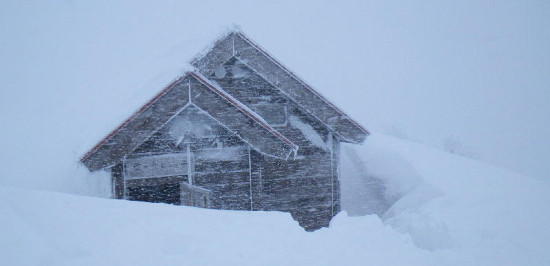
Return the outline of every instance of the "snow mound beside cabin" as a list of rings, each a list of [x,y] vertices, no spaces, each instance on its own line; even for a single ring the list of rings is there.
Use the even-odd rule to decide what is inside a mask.
[[[343,145],[342,194],[343,208],[353,215],[362,215],[377,211],[366,207],[364,202],[371,202],[370,206],[381,204],[383,222],[397,231],[408,234],[418,248],[432,251],[432,255],[443,265],[550,265],[550,256],[547,251],[550,243],[550,208],[550,185],[545,182],[524,176],[471,159],[455,155],[419,144],[380,135],[372,134],[363,146]],[[373,183],[384,189],[381,195],[364,195],[360,190]]]
[[[413,143],[373,134],[363,146],[344,146],[342,172],[343,206],[354,217],[342,212],[331,223],[330,227],[310,233],[304,231],[287,213],[273,212],[221,211],[168,205],[104,199],[50,192],[0,187],[0,251],[0,265],[290,265],[550,265],[550,255],[546,252],[550,238],[550,216],[547,206],[550,201],[550,188],[548,184],[485,164]],[[356,195],[365,181],[384,189],[376,195]],[[364,208],[364,203],[369,201],[380,202],[379,208]],[[378,212],[381,217],[363,214]],[[104,193],[104,189],[98,186],[98,193]]]

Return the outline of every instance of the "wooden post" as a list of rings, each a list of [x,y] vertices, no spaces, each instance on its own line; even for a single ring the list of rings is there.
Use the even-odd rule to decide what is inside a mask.
[[[119,163],[111,168],[112,188],[112,197],[116,199],[122,199],[123,197],[124,188],[123,171],[123,167],[122,163]]]

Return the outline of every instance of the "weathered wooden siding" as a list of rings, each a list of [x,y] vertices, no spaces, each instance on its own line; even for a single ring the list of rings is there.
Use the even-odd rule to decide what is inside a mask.
[[[218,40],[212,49],[206,54],[193,60],[191,63],[202,73],[207,76],[214,74],[218,67],[232,57],[237,57],[245,63],[253,68],[270,82],[275,85],[291,98],[306,108],[309,113],[319,119],[325,125],[333,130],[344,141],[358,143],[363,142],[368,134],[368,132],[344,113],[318,93],[294,74],[279,63],[243,34],[239,32],[235,32],[229,34]]]
[[[248,149],[245,145],[234,147],[231,151],[231,157],[223,156],[219,158],[212,156],[211,151],[206,150],[198,151],[194,151],[195,172],[194,173],[194,184],[198,186],[212,191],[213,196],[211,208],[219,209],[250,210],[250,186]],[[229,148],[224,149],[229,151]]]
[[[174,203],[174,191],[181,188],[178,183],[185,182],[197,187],[205,189],[211,192],[207,208],[246,210],[250,209],[250,178],[248,150],[248,145],[241,140],[203,111],[194,106],[190,105],[158,131],[127,157],[126,161],[127,167],[132,167],[130,163],[137,163],[142,162],[142,167],[150,168],[155,167],[160,169],[149,169],[149,178],[143,178],[143,169],[132,171],[126,168],[126,198],[132,200],[158,201],[163,195],[152,195],[158,193],[172,193],[164,195],[167,203]],[[177,158],[181,163],[174,163],[174,159],[163,163],[160,159],[155,161],[150,158],[163,158],[170,157]],[[161,173],[173,173],[172,177]],[[177,168],[175,171],[166,168]],[[169,180],[173,182],[163,182],[163,180]],[[153,190],[154,186],[161,187]],[[118,173],[118,169],[112,173]],[[140,191],[144,195],[139,195]]]
[[[239,137],[218,122],[215,116],[223,115],[224,121],[234,128],[241,128],[242,118],[236,114],[221,111],[229,103],[222,101],[216,101],[216,95],[192,82],[190,104],[127,156],[127,161],[141,159],[149,163],[148,168],[154,162],[159,162],[157,167],[180,166],[180,173],[164,169],[154,170],[149,175],[159,177],[144,179],[140,176],[127,178],[125,191],[120,188],[121,165],[113,169],[116,197],[120,197],[123,192],[127,199],[136,200],[158,201],[162,193],[172,193],[181,188],[177,182],[184,182],[209,191],[208,204],[198,206],[219,209],[248,210],[274,210],[290,212],[294,218],[307,230],[314,230],[328,225],[331,219],[340,210],[339,201],[338,160],[339,142],[323,124],[303,110],[303,107],[290,100],[272,85],[236,58],[232,58],[223,65],[223,73],[213,74],[212,78],[228,93],[258,113],[265,106],[284,112],[266,112],[263,117],[268,123],[272,122],[278,131],[300,147],[295,157],[285,160],[265,155],[253,149]],[[149,157],[160,158],[167,156],[179,156],[179,162],[154,160]],[[144,174],[143,169],[125,171],[135,175]],[[167,195],[165,201],[175,204],[174,195]],[[174,173],[170,177],[163,173]],[[205,106],[206,110],[202,110],[199,106]],[[187,161],[187,155],[192,158]],[[183,198],[181,203],[186,204]]]
[[[269,105],[274,110],[283,110],[284,112],[268,112],[263,118],[287,138],[300,147],[295,157],[284,160],[252,154],[252,171],[253,210],[276,210],[290,212],[300,225],[309,230],[313,230],[328,225],[329,221],[339,210],[339,200],[337,166],[337,152],[338,140],[334,139],[325,125],[304,111],[302,106],[292,101],[272,84],[265,79],[240,60],[234,57],[228,60],[213,73],[209,78],[216,81],[222,88],[250,108],[257,112],[262,106]]]
[[[211,80],[215,80],[224,90],[256,112],[272,126],[280,126],[286,124],[286,107],[288,102],[287,97],[283,95],[280,91],[269,84],[241,61],[233,57],[218,68],[210,78]]]
[[[339,177],[340,141],[361,143],[369,133],[240,32],[232,32],[218,40],[208,52],[192,61],[198,72],[190,72],[167,87],[87,153],[80,161],[92,171],[111,167],[114,198],[178,204],[209,208],[240,210],[276,210],[289,212],[307,230],[314,230],[328,225],[333,216],[340,211],[340,186]]]
[[[151,133],[155,132],[187,105],[192,104],[200,108],[217,120],[223,122],[225,126],[239,137],[263,152],[279,158],[286,158],[295,148],[294,144],[288,141],[284,136],[280,135],[265,123],[256,115],[241,108],[241,104],[231,101],[206,79],[197,73],[187,73],[185,76],[172,83],[147,103],[82,157],[81,162],[91,171],[112,167],[121,162],[123,158],[132,152],[146,140],[151,137]]]
[[[255,148],[267,154],[280,158],[287,158],[290,153],[295,149],[295,145],[266,124],[261,118],[248,111],[248,108],[237,102],[231,102],[235,100],[227,92],[216,91],[215,88],[207,88],[197,80],[191,80],[191,95],[192,103],[203,110],[216,120],[222,121],[225,126],[242,139]],[[242,108],[235,108],[234,105]]]

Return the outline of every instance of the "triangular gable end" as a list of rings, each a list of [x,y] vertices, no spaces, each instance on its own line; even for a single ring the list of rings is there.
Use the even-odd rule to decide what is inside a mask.
[[[260,117],[241,103],[230,96],[220,88],[212,84],[198,73],[191,72],[186,74],[168,86],[154,97],[123,123],[95,146],[81,158],[81,162],[91,171],[95,171],[115,165],[139,146],[174,117],[183,109],[191,104],[199,108],[209,115],[258,151],[269,156],[285,159],[299,148],[270,126]]]
[[[368,131],[306,83],[285,67],[241,32],[232,32],[219,39],[207,53],[194,59],[191,64],[199,70],[204,76],[209,76],[221,65],[232,57],[236,57],[251,67],[268,81],[274,85],[290,98],[302,106],[306,111],[340,136],[343,141],[355,143],[362,143],[369,134]]]

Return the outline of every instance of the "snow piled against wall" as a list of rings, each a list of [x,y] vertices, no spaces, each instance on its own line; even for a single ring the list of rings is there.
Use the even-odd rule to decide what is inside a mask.
[[[361,265],[366,261],[377,261],[389,265],[399,265],[403,259],[418,264],[423,264],[428,258],[429,253],[415,249],[406,235],[400,234],[383,225],[377,217],[346,218],[342,213],[334,222],[332,230],[322,230],[312,234],[304,231],[287,213],[271,212],[252,212],[209,210],[188,207],[101,199],[46,192],[0,188],[0,211],[4,217],[1,222],[0,255],[0,264],[5,265],[343,265]],[[388,248],[399,252],[400,256],[387,252]]]
[[[546,183],[477,161],[418,144],[373,133],[362,147],[344,145],[343,151],[342,186],[343,209],[358,215],[363,215],[361,207],[366,202],[377,202],[372,197],[358,196],[357,188],[366,180],[379,179],[386,189],[382,196],[387,208],[381,216],[384,224],[410,236],[415,246],[422,249],[432,251],[432,255],[442,260],[440,265],[545,265],[550,263],[550,257],[546,251],[550,238],[550,230],[547,225],[550,221],[550,212],[546,206],[550,203],[550,186]],[[358,165],[349,154],[355,154],[363,161]]]
[[[402,31],[402,4],[393,10],[382,7],[349,9],[350,4],[337,3],[346,12],[334,12],[328,2],[316,8],[295,1],[263,3],[261,11],[248,2],[138,1],[71,2],[53,1],[43,2],[5,1],[0,11],[2,19],[2,89],[0,122],[4,130],[0,131],[0,265],[183,265],[187,264],[268,265],[550,265],[549,245],[550,241],[549,217],[550,189],[547,184],[481,163],[415,144],[372,134],[364,146],[342,147],[343,208],[354,218],[342,213],[334,219],[330,228],[306,234],[288,214],[273,213],[201,210],[178,206],[120,201],[32,190],[28,188],[107,197],[110,192],[109,174],[105,172],[89,173],[77,159],[155,94],[189,68],[186,62],[216,38],[218,28],[238,20],[247,33],[308,81],[316,86],[371,130],[375,121],[387,123],[396,115],[418,124],[418,114],[400,104],[426,103],[390,88],[405,88],[405,92],[422,92],[417,95],[431,95],[438,91],[454,101],[439,85],[455,84],[457,88],[499,88],[503,86],[480,86],[421,77],[411,87],[411,69],[430,75],[433,64],[419,64],[416,59],[431,54],[442,59],[445,66],[455,58],[440,55],[456,54],[455,46],[433,54],[434,49],[423,50],[428,42],[443,48],[439,41],[417,42],[422,49],[412,53],[395,45],[404,40],[387,33]],[[359,58],[352,43],[373,45]],[[403,62],[407,59],[400,72],[391,72],[398,64],[382,62]],[[364,23],[366,10],[370,12],[375,23]],[[420,33],[433,38],[434,32],[430,28]],[[308,135],[319,146],[325,145],[314,135]],[[327,29],[332,33],[341,32],[334,38],[326,38]],[[287,11],[291,13],[287,20],[278,18]],[[422,10],[409,16],[415,22]],[[473,68],[472,73],[476,78],[482,70]],[[348,82],[345,93],[341,93],[343,81]],[[546,152],[533,155],[542,161]],[[478,20],[472,20],[470,28],[479,26]],[[331,51],[343,45],[344,53]],[[517,64],[529,74],[533,69]],[[433,117],[422,122],[433,126]],[[450,116],[441,115],[438,125]],[[341,20],[352,12],[352,20]],[[491,67],[495,63],[480,56]],[[494,4],[488,4],[486,10],[494,10]],[[453,81],[456,69],[449,69]],[[304,30],[294,30],[297,25],[305,26]],[[319,60],[311,60],[325,58],[331,67]],[[460,16],[456,25],[465,25]],[[424,86],[427,79],[435,86]],[[28,189],[13,189],[6,186],[24,187]],[[480,18],[488,15],[480,9]],[[288,40],[301,40],[287,45]],[[498,130],[498,123],[489,126]]]
[[[343,209],[355,212],[353,217],[343,212],[334,218],[329,227],[310,233],[305,231],[286,213],[211,210],[151,203],[122,201],[33,190],[0,187],[0,251],[0,265],[314,265],[549,265],[550,259],[547,249],[550,239],[550,217],[547,206],[550,201],[550,189],[548,184],[488,165],[417,144],[373,134],[363,146],[344,146],[344,165],[356,164],[352,168],[342,169]],[[352,197],[355,192],[349,187],[362,185],[353,175],[366,170],[383,185],[388,184],[387,189],[381,194],[384,212],[381,216],[360,214],[361,207],[370,198]],[[90,181],[89,186],[99,189],[93,193],[101,194],[105,187]],[[356,154],[355,160],[350,160],[349,154]]]

